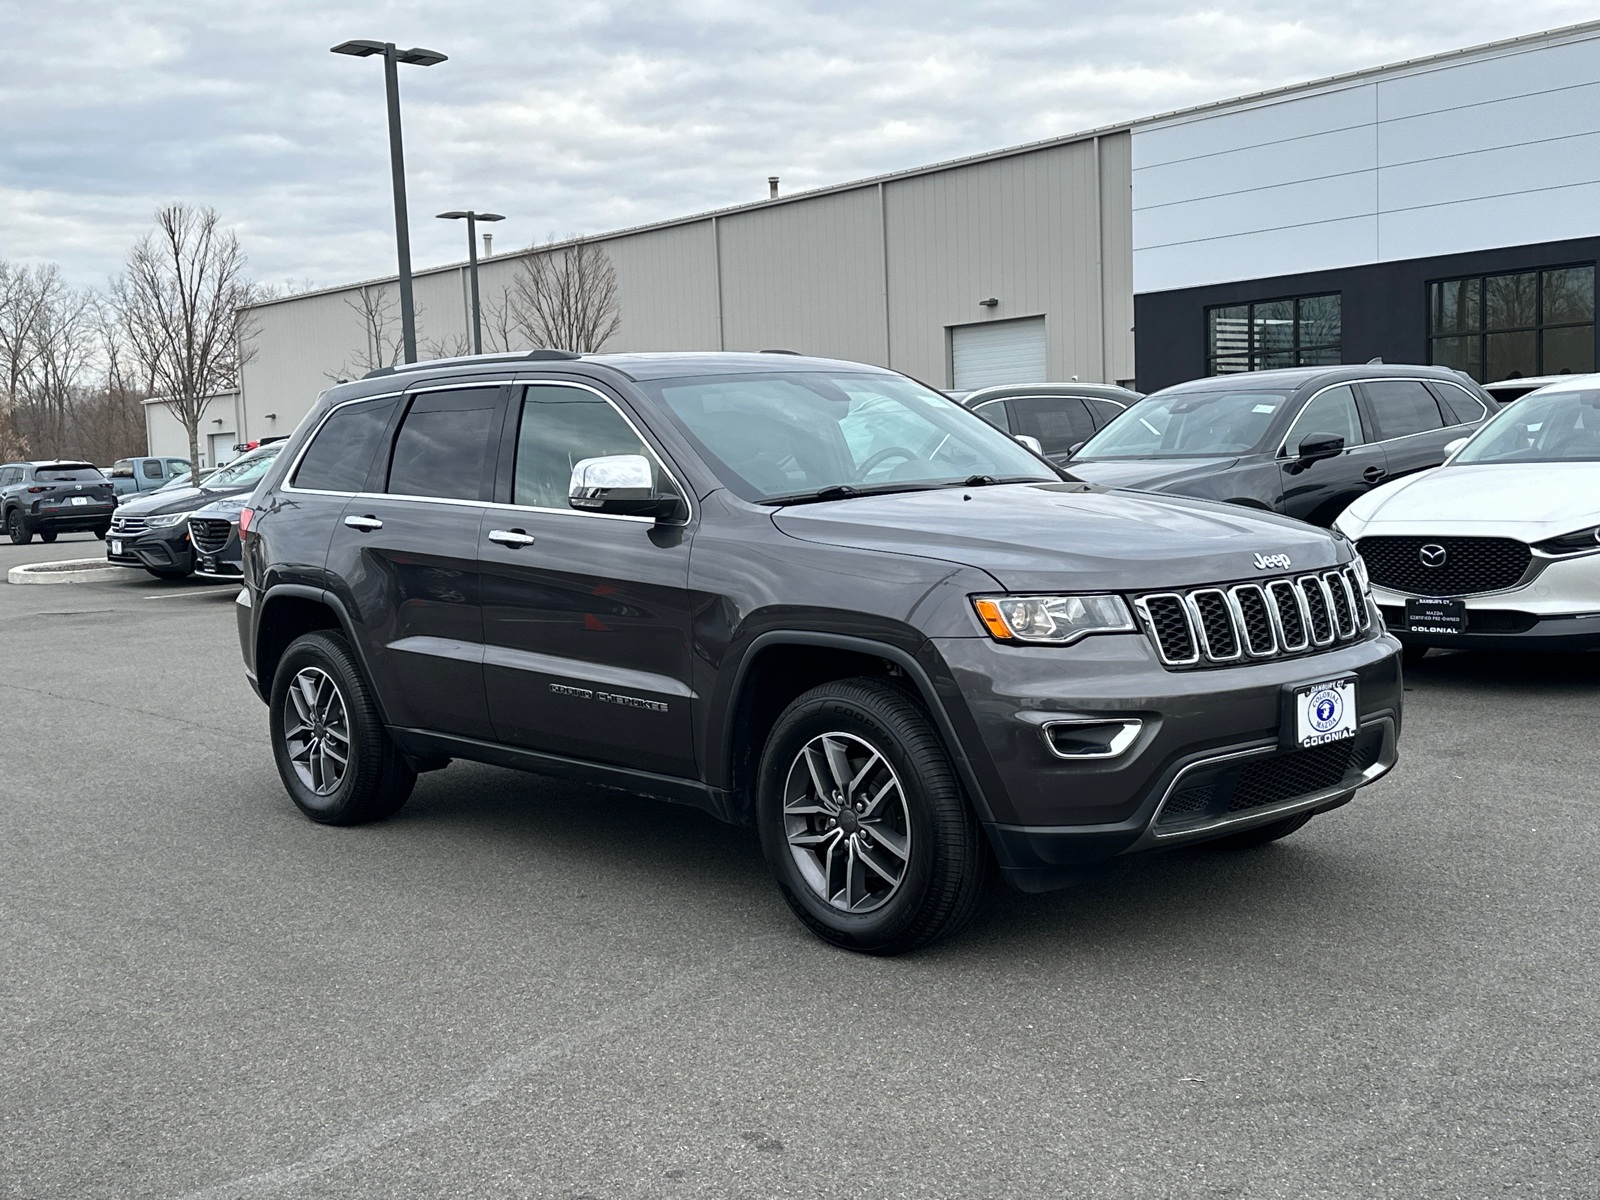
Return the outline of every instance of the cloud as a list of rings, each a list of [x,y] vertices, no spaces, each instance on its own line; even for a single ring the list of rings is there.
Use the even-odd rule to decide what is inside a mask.
[[[467,205],[508,215],[496,236],[503,248],[569,232],[595,232],[763,198],[768,174],[780,174],[786,192],[831,184],[1336,73],[1580,21],[1590,12],[1564,0],[1532,0],[1514,11],[1484,2],[1355,3],[1299,12],[1260,0],[1221,8],[1148,0],[1086,0],[1072,5],[1015,0],[772,3],[768,0],[537,3],[485,1],[468,9],[437,4],[260,0],[251,5],[95,0],[48,6],[3,0],[11,52],[0,90],[1,257],[59,261],[76,283],[97,283],[114,270],[157,206],[174,199],[213,205],[238,229],[260,277],[336,283],[391,272],[394,248],[380,64],[327,53],[346,37],[383,37],[442,50],[451,60],[433,68],[401,67],[415,263],[458,260],[461,232],[431,214]]]

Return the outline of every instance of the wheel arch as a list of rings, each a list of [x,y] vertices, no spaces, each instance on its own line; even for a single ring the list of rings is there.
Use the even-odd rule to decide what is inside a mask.
[[[755,778],[763,746],[782,711],[799,695],[823,683],[841,679],[880,675],[902,680],[930,714],[980,820],[992,821],[992,811],[965,748],[927,670],[914,656],[899,646],[856,636],[816,631],[769,631],[754,639],[739,662],[729,695],[730,715],[724,726],[719,760],[735,819],[748,823],[753,818]]]
[[[344,606],[336,596],[326,590],[298,584],[278,584],[268,589],[259,603],[259,614],[256,618],[253,657],[256,676],[264,696],[270,696],[276,667],[288,645],[303,634],[320,630],[331,630],[342,635],[366,678],[375,703],[387,724],[385,700],[371,684],[373,678],[360,639],[354,636],[354,624]]]

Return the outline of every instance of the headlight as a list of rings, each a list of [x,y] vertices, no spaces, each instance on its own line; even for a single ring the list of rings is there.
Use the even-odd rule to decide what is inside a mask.
[[[1537,543],[1533,547],[1544,553],[1553,555],[1570,554],[1590,550],[1600,549],[1600,526],[1588,528]]]
[[[973,598],[975,609],[986,630],[997,640],[1056,645],[1067,645],[1094,633],[1134,632],[1136,628],[1127,606],[1119,595],[1065,595],[1061,596],[982,596]]]
[[[147,528],[155,529],[172,527],[186,521],[190,514],[186,513],[152,515],[146,518]]]

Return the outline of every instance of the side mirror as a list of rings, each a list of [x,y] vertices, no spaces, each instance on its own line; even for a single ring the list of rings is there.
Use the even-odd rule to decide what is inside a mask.
[[[1462,437],[1451,441],[1444,448],[1447,459],[1454,456],[1470,439],[1466,437]]]
[[[627,515],[663,519],[679,514],[682,502],[676,495],[663,495],[656,490],[651,462],[642,455],[612,455],[581,460],[574,466],[569,484],[569,503],[573,509],[612,515]]]
[[[1020,435],[1014,435],[1014,440],[1027,448],[1035,454],[1042,456],[1043,452],[1042,443],[1036,438],[1029,435]]]
[[[1312,434],[1303,439],[1300,444],[1298,457],[1301,462],[1310,462],[1335,457],[1342,453],[1345,443],[1344,437],[1330,434]]]

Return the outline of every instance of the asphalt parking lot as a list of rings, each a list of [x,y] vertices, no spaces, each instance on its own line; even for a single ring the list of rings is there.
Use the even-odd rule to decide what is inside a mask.
[[[117,583],[0,588],[0,913],[0,1197],[1098,1197],[1600,1197],[1600,920],[1596,907],[1600,660],[1434,655],[1411,674],[1401,765],[1389,778],[1282,844],[1247,852],[1186,851],[1127,864],[1089,887],[1038,897],[1002,892],[979,925],[958,940],[894,961],[832,951],[803,933],[774,891],[753,836],[682,808],[465,763],[423,777],[405,810],[381,826],[330,830],[302,819],[280,787],[267,746],[266,711],[242,681],[229,588],[164,584],[135,572]],[[91,537],[0,549],[0,566],[104,553]]]

